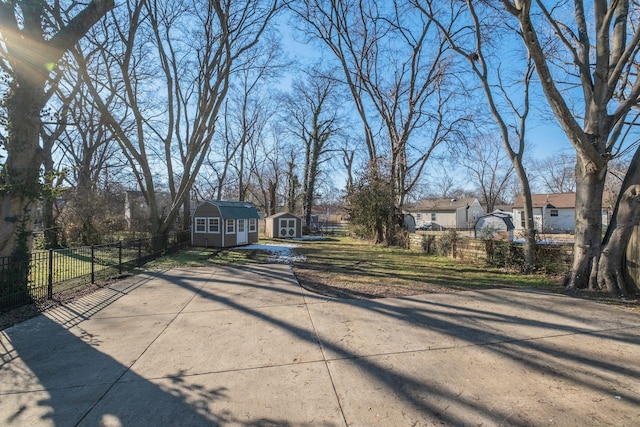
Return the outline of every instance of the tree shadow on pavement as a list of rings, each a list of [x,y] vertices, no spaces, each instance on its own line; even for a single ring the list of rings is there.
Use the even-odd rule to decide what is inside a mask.
[[[118,298],[111,293],[91,296],[90,302],[85,301],[79,311],[70,306],[58,307],[56,312],[39,316],[0,332],[0,425],[7,426],[45,425],[62,426],[109,426],[130,427],[153,426],[219,426],[232,424],[245,426],[290,425],[286,420],[270,419],[241,419],[229,412],[212,410],[216,403],[228,399],[228,390],[224,387],[207,387],[184,381],[184,373],[179,371],[165,378],[149,380],[135,373],[131,368],[144,349],[153,342],[156,336],[132,350],[120,348],[118,342],[105,340],[100,334],[89,332],[93,316],[127,293],[118,291]],[[152,317],[158,335],[173,318],[164,315]],[[119,335],[136,334],[135,327],[119,330]]]

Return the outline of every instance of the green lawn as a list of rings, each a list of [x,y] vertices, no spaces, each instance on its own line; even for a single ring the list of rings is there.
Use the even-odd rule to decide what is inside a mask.
[[[560,278],[540,275],[525,275],[477,264],[395,248],[385,248],[348,238],[340,238],[327,241],[302,242],[299,251],[307,256],[307,263],[296,264],[294,269],[300,280],[333,287],[341,287],[376,296],[410,294],[426,292],[447,292],[466,289],[480,289],[498,287],[530,287],[561,292]]]
[[[255,263],[264,262],[269,254],[261,251],[228,248],[223,250],[208,248],[189,247],[174,254],[158,258],[149,262],[144,265],[144,269],[163,269],[182,266],[197,267],[201,267],[221,264],[225,265]]]
[[[524,275],[479,265],[397,248],[385,248],[350,238],[342,237],[328,240],[296,241],[297,247],[295,251],[306,256],[306,262],[295,262],[294,272],[302,284],[312,288],[342,289],[349,293],[357,292],[364,296],[407,295],[426,292],[449,292],[468,289],[482,289],[498,287],[529,287],[548,290],[561,291],[560,278],[540,275]],[[219,264],[238,264],[264,262],[269,254],[262,251],[230,248],[222,250],[198,248],[189,248],[174,255],[163,257],[146,264],[144,268],[169,268],[179,266],[205,266]],[[278,244],[277,240],[268,243]]]
[[[514,288],[531,288],[554,292],[563,292],[562,277],[538,274],[526,275],[503,269],[488,267],[484,264],[450,259],[397,248],[385,248],[347,237],[326,240],[296,241],[295,252],[306,256],[306,261],[295,262],[293,270],[301,285],[309,289],[331,296],[349,298],[369,298],[401,296],[436,292],[440,293],[505,287]],[[211,249],[187,247],[183,250],[171,255],[158,258],[144,265],[144,269],[163,269],[182,266],[199,267],[218,265],[237,265],[266,262],[272,253],[257,249]],[[585,291],[576,296],[619,306],[640,312],[640,302],[636,299],[623,301],[604,294]],[[260,244],[282,244],[281,240],[260,239]]]

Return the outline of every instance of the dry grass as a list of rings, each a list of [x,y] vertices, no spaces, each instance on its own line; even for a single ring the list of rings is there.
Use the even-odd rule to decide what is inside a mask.
[[[449,259],[396,248],[384,248],[347,238],[324,241],[302,242],[298,251],[306,255],[307,262],[294,264],[294,272],[303,286],[321,293],[336,296],[359,298],[386,297],[435,292],[453,292],[463,290],[503,287],[534,288],[561,292],[560,278],[537,275],[522,275],[477,264],[463,263]]]

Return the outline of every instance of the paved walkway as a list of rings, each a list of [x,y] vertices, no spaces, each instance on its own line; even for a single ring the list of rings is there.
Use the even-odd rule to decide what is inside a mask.
[[[373,300],[332,300],[301,290],[287,265],[254,265],[245,267],[183,268],[132,277],[0,333],[0,426],[212,426],[221,425],[260,426],[564,425],[640,425],[640,315],[619,309],[557,295],[513,290],[475,291]]]

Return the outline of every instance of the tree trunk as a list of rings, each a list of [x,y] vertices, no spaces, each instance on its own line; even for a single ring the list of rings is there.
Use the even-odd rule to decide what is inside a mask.
[[[7,153],[6,170],[2,177],[3,184],[7,189],[1,192],[0,213],[0,221],[4,224],[0,228],[0,256],[10,256],[17,252],[30,250],[32,237],[34,204],[40,194],[39,173],[43,158],[39,142],[39,133],[41,124],[40,111],[44,104],[44,77],[37,82],[17,78],[12,91],[6,99],[7,111],[11,125],[7,142],[5,146]]]
[[[268,187],[268,214],[269,216],[277,214],[276,213],[277,202],[276,195],[276,183],[275,183],[271,180],[269,180]]]
[[[603,248],[598,267],[598,288],[607,289],[610,293],[624,295],[631,293],[638,293],[640,289],[632,283],[626,281],[626,251],[635,226],[640,225],[640,204],[638,199],[640,192],[640,150],[636,150],[622,184],[616,205],[608,228],[602,244]]]
[[[606,167],[599,170],[594,168],[593,163],[579,155],[576,164],[576,204],[574,254],[573,264],[567,285],[567,291],[572,291],[577,289],[597,286],[597,266],[601,248],[602,236],[602,199],[606,174]]]
[[[190,191],[188,191],[185,196],[183,200],[183,208],[182,229],[187,231],[190,227],[191,223],[191,204]]]
[[[618,205],[615,226],[609,237],[608,242],[602,251],[598,266],[598,286],[603,289],[605,288],[611,293],[615,295],[626,295],[628,291],[637,291],[626,284],[624,276],[625,259],[624,255],[634,227],[640,224],[640,185],[631,185],[624,192],[620,198]]]
[[[523,272],[530,273],[535,263],[535,258],[536,238],[535,240],[536,230],[533,215],[532,199],[529,181],[520,156],[512,156],[511,160],[522,188],[523,203],[523,207],[525,219],[524,235],[525,239],[524,252],[524,261]]]
[[[72,46],[103,16],[114,7],[114,0],[93,0],[65,26],[57,31],[46,42],[43,26],[45,20],[43,2],[20,2],[19,12],[16,2],[0,2],[0,17],[2,24],[3,53],[12,70],[9,91],[4,100],[7,110],[8,136],[5,148],[7,154],[0,195],[0,256],[28,253],[31,249],[34,201],[40,196],[39,175],[43,157],[40,145],[41,111],[46,102],[45,86],[52,65],[57,63],[65,52]],[[21,29],[18,25],[17,14],[21,15]]]

